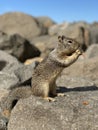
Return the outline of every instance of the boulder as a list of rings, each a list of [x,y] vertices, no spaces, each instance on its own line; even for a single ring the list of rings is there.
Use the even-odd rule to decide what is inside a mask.
[[[66,29],[69,24],[70,23],[65,22],[61,24],[55,24],[51,26],[48,30],[48,34],[51,36],[59,34],[57,33],[59,32]]]
[[[35,57],[40,55],[40,51],[32,44],[30,44],[30,42],[18,34],[9,35],[8,36],[5,32],[4,35],[2,31],[2,37],[0,34],[0,49],[5,51],[14,56],[19,60],[22,62],[24,62],[26,59]]]
[[[33,38],[31,44],[34,44],[41,52],[42,54],[44,52],[47,47],[48,45],[49,47],[48,42],[50,38],[50,36],[48,35],[43,35],[45,36],[41,36]]]
[[[91,38],[90,36],[91,44],[94,43],[98,43],[98,25],[96,24],[91,24],[90,26],[90,30],[89,28],[90,32],[91,36],[90,34]]]
[[[0,16],[0,30],[12,35],[13,34],[17,33],[18,34],[19,34],[27,39],[30,39],[28,40],[33,39],[31,38],[37,36],[41,34],[41,30],[37,23],[35,18],[29,15],[22,13],[18,12],[14,12],[12,13],[7,13]]]
[[[13,55],[18,58],[21,62],[24,62],[26,59],[36,57],[40,55],[40,51],[33,45],[31,45],[29,41],[20,36],[20,35],[15,34],[13,35],[12,36],[10,39],[13,46],[13,48],[12,55]]]
[[[36,19],[46,27],[48,28],[54,24],[56,23],[51,19],[51,18],[43,16],[39,16],[41,17],[36,17]]]
[[[4,51],[0,50],[0,71],[2,71],[6,73],[15,73],[13,72],[21,66],[23,65],[14,57]]]
[[[10,41],[10,36],[6,34],[5,32],[2,31],[0,31],[0,50],[5,50],[6,49],[7,52],[10,53],[10,50],[9,49],[11,48],[11,43],[9,44],[9,41]],[[8,44],[9,44],[9,45]]]
[[[16,70],[21,66],[23,65],[20,63],[19,62],[16,58],[1,50],[0,51],[0,101],[2,97],[6,96],[6,95],[9,91],[10,87],[14,86],[15,85],[19,82],[19,79],[15,76],[14,71]]]
[[[20,83],[22,83],[29,80],[30,79],[31,79],[34,68],[37,66],[37,62],[36,61],[34,62],[33,63],[29,65],[25,65],[21,67],[16,70],[15,69],[15,74],[18,78]],[[31,85],[31,82],[30,83]]]
[[[89,24],[85,22],[82,21],[80,22],[73,23],[77,26],[82,27],[84,32],[83,35],[86,48],[88,48],[91,43],[91,39],[90,28],[90,24]]]
[[[85,52],[86,58],[91,58],[98,57],[98,44],[93,44],[90,46],[89,47],[86,52],[86,54]]]
[[[5,119],[0,115],[0,130],[7,130],[6,124],[7,126],[7,120]]]
[[[67,68],[64,69],[61,75],[64,75],[68,77],[76,77],[85,79],[92,82],[92,83],[96,84],[97,87],[98,85],[98,77],[97,79],[98,75],[98,57],[95,57],[90,59],[86,58],[83,60],[78,61],[73,64]],[[69,84],[69,86],[71,82],[70,80]],[[77,79],[76,83],[78,81]]]
[[[42,17],[37,17],[36,19],[40,27],[42,27],[42,29],[40,30],[42,30],[41,34],[48,34],[48,31],[49,27],[50,27],[56,23],[51,19],[49,17],[41,16]]]
[[[55,35],[53,36],[46,35],[44,36],[37,37],[32,39],[32,43],[34,43],[34,44],[41,52],[41,57],[45,57],[46,56],[56,47],[58,40],[58,36]]]
[[[30,130],[66,130],[64,129],[68,130],[73,129],[73,130],[77,129],[82,130],[93,130],[91,129],[97,130],[98,128],[98,121],[97,123],[98,117],[98,104],[97,100],[98,94],[98,87],[95,91],[95,89],[91,91],[88,89],[87,89],[84,91],[78,91],[78,92],[74,90],[69,92],[67,92],[65,97],[56,97],[56,102],[48,102],[40,98],[39,98],[32,96],[26,99],[21,99],[14,108],[11,115],[10,120],[8,124],[8,130],[25,130],[23,129]]]
[[[18,85],[19,79],[12,73],[7,73],[0,71],[0,89],[10,89],[11,87],[16,85],[17,83]]]
[[[10,91],[4,88],[0,88],[0,102],[2,98],[7,96],[7,95],[9,92]]]
[[[58,36],[56,35],[51,36],[49,35],[42,35],[44,36],[40,36],[32,38],[32,40],[31,44],[34,44],[41,52],[41,57],[44,57],[48,55],[56,46],[58,42]]]
[[[82,87],[87,86],[85,87],[89,86],[87,87],[92,86],[94,86],[94,82],[88,78],[82,77],[81,76],[77,77],[78,76],[74,77],[76,76],[72,77],[71,78],[71,74],[70,76],[66,75],[63,75],[63,74],[57,79],[56,83],[58,87],[59,86],[66,87],[66,91],[68,89],[69,91],[72,87],[72,90],[74,88],[75,90],[75,87],[77,91],[78,89],[81,85],[81,90],[82,88]]]

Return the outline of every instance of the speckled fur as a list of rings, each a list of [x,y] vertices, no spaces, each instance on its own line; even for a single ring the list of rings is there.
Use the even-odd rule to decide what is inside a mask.
[[[33,73],[32,78],[32,91],[34,95],[45,97],[48,97],[51,92],[52,95],[56,95],[56,87],[55,82],[57,78],[64,68],[70,65],[77,60],[77,59],[81,53],[80,46],[80,44],[74,40],[70,38],[68,38],[64,36],[59,36],[58,39],[58,43],[57,47],[53,50],[43,62],[39,64]]]

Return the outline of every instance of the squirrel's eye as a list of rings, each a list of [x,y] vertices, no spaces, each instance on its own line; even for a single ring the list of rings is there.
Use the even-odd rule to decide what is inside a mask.
[[[70,40],[67,42],[70,44],[73,42]]]

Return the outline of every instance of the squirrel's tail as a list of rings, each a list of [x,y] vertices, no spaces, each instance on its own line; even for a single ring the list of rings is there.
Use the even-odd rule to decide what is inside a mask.
[[[26,98],[30,96],[31,94],[32,96],[32,91],[30,85],[29,87],[27,86],[23,87],[16,88],[9,92],[9,94],[5,97],[3,97],[0,103],[0,116],[1,114],[3,118],[4,117],[8,119],[9,119],[11,111],[14,107],[20,98]]]

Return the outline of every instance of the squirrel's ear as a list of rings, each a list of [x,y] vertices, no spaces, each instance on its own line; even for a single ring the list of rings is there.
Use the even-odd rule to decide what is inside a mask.
[[[61,44],[62,42],[62,36],[58,36],[58,40]]]

